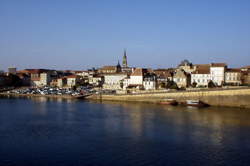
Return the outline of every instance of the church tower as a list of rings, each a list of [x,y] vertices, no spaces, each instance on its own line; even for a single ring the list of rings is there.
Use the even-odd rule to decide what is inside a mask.
[[[123,61],[122,62],[122,67],[127,68],[128,66],[127,62],[126,49],[124,49]]]

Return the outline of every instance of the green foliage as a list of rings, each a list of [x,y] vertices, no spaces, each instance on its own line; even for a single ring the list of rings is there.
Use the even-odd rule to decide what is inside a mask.
[[[161,82],[159,85],[160,88],[166,88],[166,83],[165,82]]]
[[[208,83],[208,88],[215,88],[216,86],[211,79]]]
[[[191,86],[194,88],[198,85],[197,84],[196,82],[193,82]]]
[[[177,85],[174,81],[168,81],[166,87],[168,89],[179,89]]]

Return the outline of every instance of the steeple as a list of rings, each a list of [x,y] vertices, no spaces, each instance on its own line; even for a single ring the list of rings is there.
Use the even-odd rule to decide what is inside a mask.
[[[126,50],[125,48],[124,50],[123,60],[122,63],[122,67],[128,67],[127,61]]]
[[[118,59],[117,67],[118,65],[120,68],[120,63]]]

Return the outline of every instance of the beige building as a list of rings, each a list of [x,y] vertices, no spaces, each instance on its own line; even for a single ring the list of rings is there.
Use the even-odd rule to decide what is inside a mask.
[[[17,69],[14,67],[9,67],[8,70],[8,74],[16,74],[17,73]]]
[[[127,77],[127,74],[125,73],[115,73],[111,74],[106,74],[102,75],[104,76],[104,82],[103,87],[104,89],[117,90],[122,89],[122,83],[123,79]]]
[[[67,87],[71,87],[76,86],[80,83],[80,78],[82,77],[75,75],[69,75],[71,76],[66,76],[67,82]]]
[[[62,88],[67,85],[67,78],[65,77],[60,77],[62,78],[58,78],[57,81],[57,87]]]
[[[118,61],[118,64],[115,66],[103,66],[102,68],[98,69],[98,73],[107,74],[115,73],[119,73],[123,70],[121,70],[121,67]]]
[[[40,85],[43,86],[49,85],[51,81],[51,78],[50,73],[41,73],[40,76]]]
[[[184,70],[185,72],[190,74],[191,73],[196,70],[196,66],[195,66],[190,62],[188,60],[184,60],[179,64],[178,68]]]
[[[186,73],[183,69],[177,69],[175,73],[174,72],[173,80],[177,85],[179,88],[185,88],[190,86],[191,82],[191,78],[190,74]]]
[[[242,77],[241,76],[242,74],[240,69],[236,69],[228,68],[230,69],[226,69],[225,76],[225,83],[228,85],[241,85],[242,83],[242,79],[241,81]]]

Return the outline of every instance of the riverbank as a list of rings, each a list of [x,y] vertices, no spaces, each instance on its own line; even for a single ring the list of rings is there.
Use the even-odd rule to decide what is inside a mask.
[[[139,102],[152,103],[157,104],[165,99],[174,99],[179,102],[183,102],[187,100],[200,100],[207,104],[211,106],[231,107],[246,108],[250,108],[250,88],[243,88],[241,89],[215,89],[209,90],[191,91],[187,91],[165,92],[152,93],[130,94],[108,94],[110,95],[105,94],[99,95],[101,94],[90,95],[92,96],[85,97],[85,99],[90,100],[116,101],[129,102]],[[77,97],[70,95],[53,95],[31,94],[26,94],[6,93],[0,93],[0,96],[23,97],[40,97],[53,98],[72,99],[76,99]]]
[[[109,95],[93,95],[86,98],[92,100],[122,101],[137,102],[158,103],[165,99],[169,99],[169,98],[177,100],[179,102],[183,102],[186,100],[200,100],[212,106],[232,107],[245,108],[250,108],[250,88],[244,88],[240,89],[218,89],[214,90],[192,91],[183,91],[169,92],[159,93],[135,94],[113,95],[115,94]]]
[[[51,98],[55,98],[70,99],[77,99],[73,96],[69,95],[50,95],[34,94],[23,94],[7,93],[0,93],[0,96],[16,97],[42,97]]]

